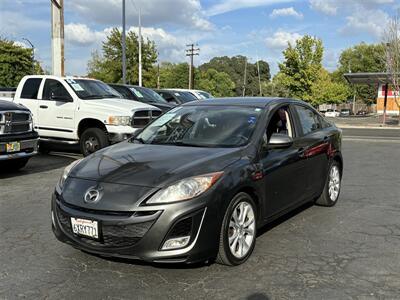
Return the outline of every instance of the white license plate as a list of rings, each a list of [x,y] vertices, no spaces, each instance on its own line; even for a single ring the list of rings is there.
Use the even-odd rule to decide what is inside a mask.
[[[97,239],[99,238],[98,229],[98,222],[96,221],[89,220],[85,219],[75,218],[71,217],[71,223],[73,232],[76,234],[92,238]]]
[[[6,144],[6,152],[10,153],[11,152],[16,152],[20,151],[20,143],[18,142],[11,142]]]

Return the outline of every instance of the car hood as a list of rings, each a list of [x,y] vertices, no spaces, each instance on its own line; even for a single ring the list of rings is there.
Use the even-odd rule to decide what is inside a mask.
[[[132,112],[139,109],[153,109],[157,110],[157,108],[151,105],[141,102],[126,99],[114,98],[106,98],[102,99],[81,100],[81,106],[86,109],[102,110],[106,111],[109,113],[125,113],[128,111]]]
[[[239,159],[241,150],[237,148],[212,148],[190,147],[166,145],[160,145],[138,144],[126,141],[101,150],[82,160],[70,173],[70,177],[109,183],[147,187],[163,187],[171,183],[184,178],[197,175],[220,171],[235,161]]]
[[[164,112],[167,111],[176,106],[175,104],[165,103],[155,102],[150,104],[160,109]]]

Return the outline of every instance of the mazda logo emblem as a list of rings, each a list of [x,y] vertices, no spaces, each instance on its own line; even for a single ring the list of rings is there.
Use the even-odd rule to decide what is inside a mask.
[[[89,203],[95,203],[99,201],[102,195],[100,189],[95,187],[90,187],[86,192],[84,198],[84,202]]]

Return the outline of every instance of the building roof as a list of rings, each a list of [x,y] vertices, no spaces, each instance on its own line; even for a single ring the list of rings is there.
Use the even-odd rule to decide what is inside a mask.
[[[353,84],[382,84],[391,83],[391,74],[387,73],[370,73],[364,72],[362,73],[348,73],[344,74],[345,79],[350,83]]]

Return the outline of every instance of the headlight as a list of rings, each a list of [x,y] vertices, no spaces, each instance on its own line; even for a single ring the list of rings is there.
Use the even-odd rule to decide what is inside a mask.
[[[170,203],[184,200],[188,200],[198,196],[206,191],[212,187],[218,180],[223,174],[223,172],[216,172],[213,173],[202,175],[192,177],[181,180],[159,191],[150,198],[146,203],[149,204]]]
[[[67,179],[70,172],[82,159],[79,159],[74,161],[67,166],[66,166],[60,179],[59,178],[58,187],[61,191],[66,180]]]
[[[108,124],[112,125],[123,126],[129,126],[131,123],[131,117],[129,116],[111,116],[109,117],[108,118]]]

